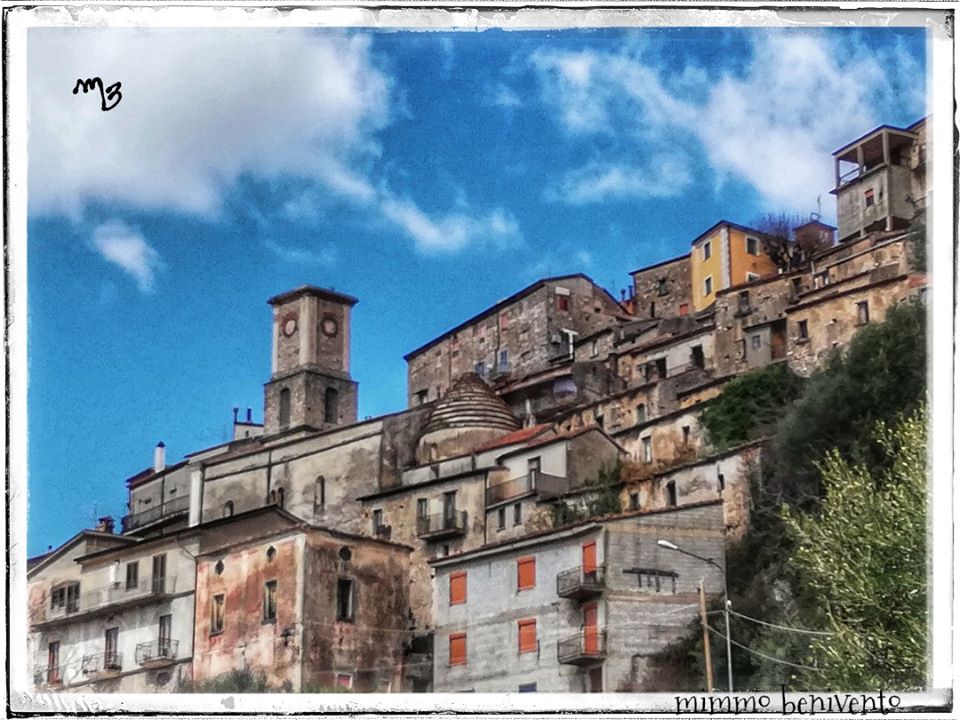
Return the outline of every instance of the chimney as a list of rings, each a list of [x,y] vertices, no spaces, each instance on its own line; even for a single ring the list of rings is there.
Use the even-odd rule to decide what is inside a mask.
[[[104,516],[99,518],[98,519],[98,523],[95,529],[98,531],[112,534],[114,531],[114,520],[112,516]]]
[[[238,421],[239,407],[233,407],[233,421],[235,425]]]
[[[248,424],[252,424],[252,408],[247,407],[246,412],[246,421]]]
[[[161,472],[165,467],[165,444],[161,441],[159,441],[155,449],[154,458],[154,472]]]

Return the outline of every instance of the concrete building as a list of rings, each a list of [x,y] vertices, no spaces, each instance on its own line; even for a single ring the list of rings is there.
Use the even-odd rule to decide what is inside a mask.
[[[556,363],[573,359],[573,344],[579,336],[590,334],[627,314],[609,293],[582,273],[543,279],[530,285],[426,343],[403,357],[408,364],[408,405],[412,407],[440,398],[455,379],[469,371],[489,380],[514,379],[549,369]]]
[[[764,236],[760,231],[727,221],[721,220],[692,241],[690,258],[693,311],[698,312],[712,305],[716,299],[716,292],[737,284],[754,280],[777,272],[777,267],[764,251],[763,242]]]
[[[722,592],[722,574],[705,563],[657,545],[660,538],[724,565],[724,544],[721,503],[714,501],[663,511],[625,513],[490,545],[473,551],[434,560],[434,614],[436,625],[435,690],[451,692],[600,692],[642,687],[648,658],[678,636],[697,615],[697,588],[702,579],[707,593]]]

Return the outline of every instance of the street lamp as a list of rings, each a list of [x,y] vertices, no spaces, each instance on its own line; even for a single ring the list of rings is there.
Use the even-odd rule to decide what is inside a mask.
[[[731,650],[731,640],[729,622],[729,603],[727,585],[727,576],[724,568],[714,561],[683,549],[670,541],[659,539],[657,542],[658,546],[684,554],[693,557],[711,565],[718,569],[723,576],[724,584],[724,611],[727,660],[728,682],[728,692],[733,693],[732,655]]]

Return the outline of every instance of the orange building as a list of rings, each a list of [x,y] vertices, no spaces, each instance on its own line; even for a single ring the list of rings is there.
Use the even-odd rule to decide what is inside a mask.
[[[762,233],[754,229],[722,220],[693,240],[691,252],[691,277],[693,309],[697,312],[715,303],[717,291],[776,273],[778,268],[763,250]]]

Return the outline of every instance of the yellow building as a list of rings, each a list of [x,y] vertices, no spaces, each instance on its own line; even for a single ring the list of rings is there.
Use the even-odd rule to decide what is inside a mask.
[[[777,273],[778,268],[764,251],[761,240],[762,232],[722,220],[693,240],[691,252],[691,276],[693,307],[696,312],[713,305],[718,290]]]

